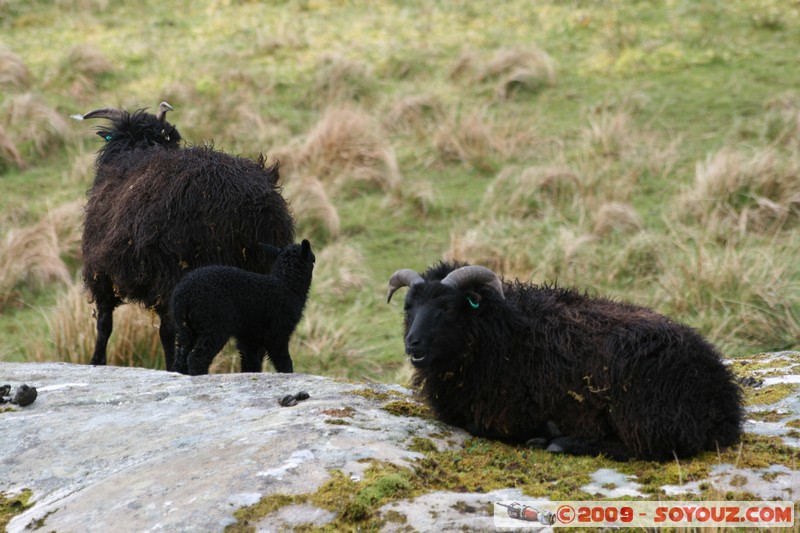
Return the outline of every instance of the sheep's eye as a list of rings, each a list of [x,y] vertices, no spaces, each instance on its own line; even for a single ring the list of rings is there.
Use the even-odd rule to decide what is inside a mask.
[[[468,295],[467,300],[470,306],[473,310],[477,310],[480,306],[480,303],[478,302],[473,301],[471,297],[469,296]]]

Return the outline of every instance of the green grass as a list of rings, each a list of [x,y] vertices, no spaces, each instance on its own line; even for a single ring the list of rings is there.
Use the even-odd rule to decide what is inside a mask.
[[[349,102],[369,114],[396,157],[401,177],[400,190],[324,184],[341,223],[337,237],[315,245],[315,252],[337,243],[360,251],[364,264],[351,288],[332,295],[330,287],[343,282],[344,258],[337,258],[312,292],[307,329],[299,329],[292,347],[297,371],[387,381],[408,379],[409,367],[402,354],[400,303],[385,304],[385,284],[393,270],[405,267],[420,269],[446,256],[490,263],[504,274],[540,283],[554,280],[647,305],[699,329],[731,356],[798,346],[800,328],[800,255],[794,242],[798,205],[786,200],[787,222],[765,231],[735,229],[755,200],[747,196],[726,215],[702,220],[704,212],[686,212],[681,197],[692,194],[697,165],[725,148],[741,152],[746,160],[754,151],[770,149],[787,169],[787,182],[798,181],[800,133],[790,126],[800,113],[800,71],[795,68],[800,12],[796,3],[748,0],[705,2],[688,0],[589,2],[393,2],[200,0],[188,6],[171,1],[123,3],[100,0],[0,2],[0,124],[26,162],[23,169],[5,159],[0,142],[0,238],[15,229],[33,226],[60,204],[83,197],[92,180],[85,158],[100,146],[90,123],[72,123],[54,139],[47,118],[14,115],[11,110],[30,94],[64,117],[100,107],[152,108],[165,99],[176,108],[169,116],[189,142],[213,141],[218,148],[245,155],[284,153],[296,155],[324,112],[336,102]],[[10,296],[0,312],[1,360],[62,360],[53,338],[54,308],[67,292],[60,285],[16,278],[1,284]],[[553,200],[536,191],[541,210],[503,214],[504,196],[488,206],[484,198],[497,176],[512,168],[567,166],[578,178],[574,196]],[[515,68],[496,67],[500,51],[542,49],[555,63],[555,81],[504,91]],[[594,234],[599,210],[608,200],[628,204],[643,221],[639,230]],[[421,96],[436,104],[414,125],[385,120],[403,100]],[[4,80],[3,51],[15,53],[31,75],[26,87]],[[92,335],[92,317],[86,307],[81,332]],[[61,257],[74,272],[80,259],[70,252]],[[303,178],[286,165],[286,183]],[[297,207],[302,239],[303,207]]]

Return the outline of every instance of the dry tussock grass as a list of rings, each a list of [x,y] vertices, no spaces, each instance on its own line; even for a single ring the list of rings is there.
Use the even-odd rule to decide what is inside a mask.
[[[573,205],[580,187],[579,177],[567,167],[562,165],[545,165],[526,167],[507,167],[500,172],[489,186],[483,200],[481,210],[497,216],[505,215],[520,218],[540,216],[550,208],[564,210]]]
[[[322,58],[320,62],[314,70],[315,77],[308,94],[308,99],[319,107],[324,108],[336,103],[362,100],[369,96],[375,84],[373,73],[369,65],[337,54],[329,54]]]
[[[525,49],[501,49],[485,64],[478,76],[478,81],[484,81],[488,79],[500,78],[494,93],[501,98],[509,98],[518,93],[536,93],[556,83],[556,65],[554,60],[543,50],[534,47]]]
[[[357,377],[365,375],[380,375],[381,369],[379,363],[369,358],[362,347],[364,342],[355,335],[353,326],[346,321],[331,316],[329,307],[310,300],[305,310],[304,317],[294,334],[290,343],[290,351],[296,371],[311,374],[333,377]]]
[[[593,215],[593,234],[599,237],[606,236],[614,232],[626,234],[637,233],[643,229],[643,220],[636,211],[630,204],[619,202],[611,202],[602,205]]]
[[[779,230],[788,223],[796,223],[800,217],[800,162],[793,157],[783,157],[774,149],[761,149],[750,155],[730,148],[724,148],[696,165],[694,185],[679,199],[680,211],[696,218],[699,223],[715,232],[718,237],[726,238],[732,233],[741,236],[751,231],[766,232]]]
[[[15,143],[6,131],[2,124],[0,124],[0,168],[7,166],[15,166],[18,168],[24,168],[25,163],[20,152]]]
[[[336,105],[326,110],[322,117],[307,135],[303,143],[296,142],[273,152],[278,159],[286,163],[291,174],[317,176],[323,183],[332,185],[334,193],[342,191],[352,192],[365,189],[392,191],[400,182],[400,175],[394,150],[384,133],[367,113],[361,109],[350,105]]]
[[[590,118],[588,127],[584,128],[581,133],[585,144],[593,153],[607,157],[620,158],[632,146],[636,137],[634,129],[631,125],[630,118],[626,112],[619,112],[611,113],[603,112],[598,117]]]
[[[800,317],[792,307],[800,298],[800,286],[796,282],[800,274],[800,267],[795,260],[793,247],[751,240],[743,246],[717,242],[702,229],[673,225],[671,229],[670,248],[661,252],[661,260],[665,263],[657,280],[654,304],[665,313],[677,319],[687,315],[692,315],[691,324],[707,334],[724,350],[731,349],[730,355],[742,352],[743,346],[749,349],[781,349],[794,343],[800,336]],[[785,345],[775,345],[782,339]]]
[[[30,87],[32,80],[31,73],[20,57],[10,50],[0,45],[0,88],[7,90],[25,90]]]
[[[433,186],[430,181],[417,179],[412,182],[408,180],[404,181],[403,185],[395,188],[384,198],[383,207],[396,210],[401,209],[412,209],[416,214],[425,216],[437,208],[437,197]]]
[[[86,101],[93,98],[103,78],[108,76],[114,72],[115,68],[113,64],[106,55],[92,45],[82,44],[71,47],[58,64],[55,77],[49,83],[53,86],[66,86],[67,94],[79,101]]]
[[[431,131],[435,126],[445,115],[445,106],[441,99],[435,95],[424,94],[407,96],[393,103],[386,114],[383,124],[387,130],[408,133],[415,133],[419,135],[424,135]]]
[[[317,262],[315,266],[313,285],[315,296],[327,298],[340,298],[359,291],[368,285],[371,278],[365,262],[365,257],[357,246],[346,241],[339,241],[326,245],[317,255]]]
[[[433,142],[440,160],[444,162],[462,162],[483,171],[491,171],[498,159],[504,157],[508,152],[504,139],[485,110],[474,110],[462,116],[459,112],[452,111],[441,121],[433,137]]]
[[[62,294],[58,296],[56,303],[49,313],[47,319],[51,333],[55,359],[72,363],[86,364],[91,360],[96,340],[96,322],[93,316],[93,309],[80,282],[70,283]],[[158,333],[159,320],[156,314],[138,305],[123,305],[114,310],[114,329],[109,343],[107,364],[115,366],[133,366],[151,368],[164,368],[163,354]]]
[[[86,152],[82,143],[78,145],[78,149],[71,158],[69,169],[64,171],[63,176],[63,182],[70,185],[81,184],[88,186],[94,179],[96,155],[95,153]]]
[[[477,53],[470,51],[463,52],[450,69],[449,78],[456,80],[465,78],[472,82],[481,83],[494,80],[498,80],[495,92],[499,97],[507,98],[518,92],[537,92],[546,87],[554,85],[556,81],[556,64],[552,57],[543,50],[534,46],[524,48],[502,48],[498,50],[490,57],[484,57]]]
[[[0,124],[5,124],[6,130],[13,138],[18,149],[22,152],[28,151],[44,157],[63,144],[70,134],[70,128],[63,115],[51,107],[39,97],[31,93],[26,93],[12,97],[6,101],[5,105],[0,113]]]
[[[336,239],[340,232],[340,219],[337,209],[327,193],[322,182],[315,177],[301,177],[290,180],[286,187],[286,195],[290,202],[297,224],[297,234],[309,239],[314,244],[320,245]]]
[[[760,136],[767,142],[800,149],[800,97],[795,93],[786,93],[771,99],[766,103],[766,111]]]
[[[51,283],[60,283],[69,284],[71,280],[71,272],[63,258],[79,259],[79,251],[81,220],[83,210],[81,201],[74,201],[49,211],[43,219],[34,225],[10,230],[0,244],[0,310],[13,299],[19,286],[42,287]]]

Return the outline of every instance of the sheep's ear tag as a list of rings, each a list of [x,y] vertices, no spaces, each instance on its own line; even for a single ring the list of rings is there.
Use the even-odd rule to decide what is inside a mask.
[[[475,310],[479,308],[480,306],[480,302],[474,302],[471,296],[467,296],[467,300],[471,308]]]

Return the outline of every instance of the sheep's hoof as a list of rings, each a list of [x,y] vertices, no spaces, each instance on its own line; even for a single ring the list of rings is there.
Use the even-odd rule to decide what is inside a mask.
[[[23,384],[18,389],[14,397],[11,402],[18,405],[22,407],[32,404],[36,399],[38,394],[36,388]]]
[[[310,396],[307,392],[303,391],[296,393],[295,397],[298,401],[302,401],[307,399],[311,397]]]
[[[11,385],[6,384],[1,387],[0,388],[0,397],[10,396]]]
[[[532,438],[525,442],[525,446],[529,448],[538,449],[544,449],[547,445],[547,439],[539,437],[537,438]]]

